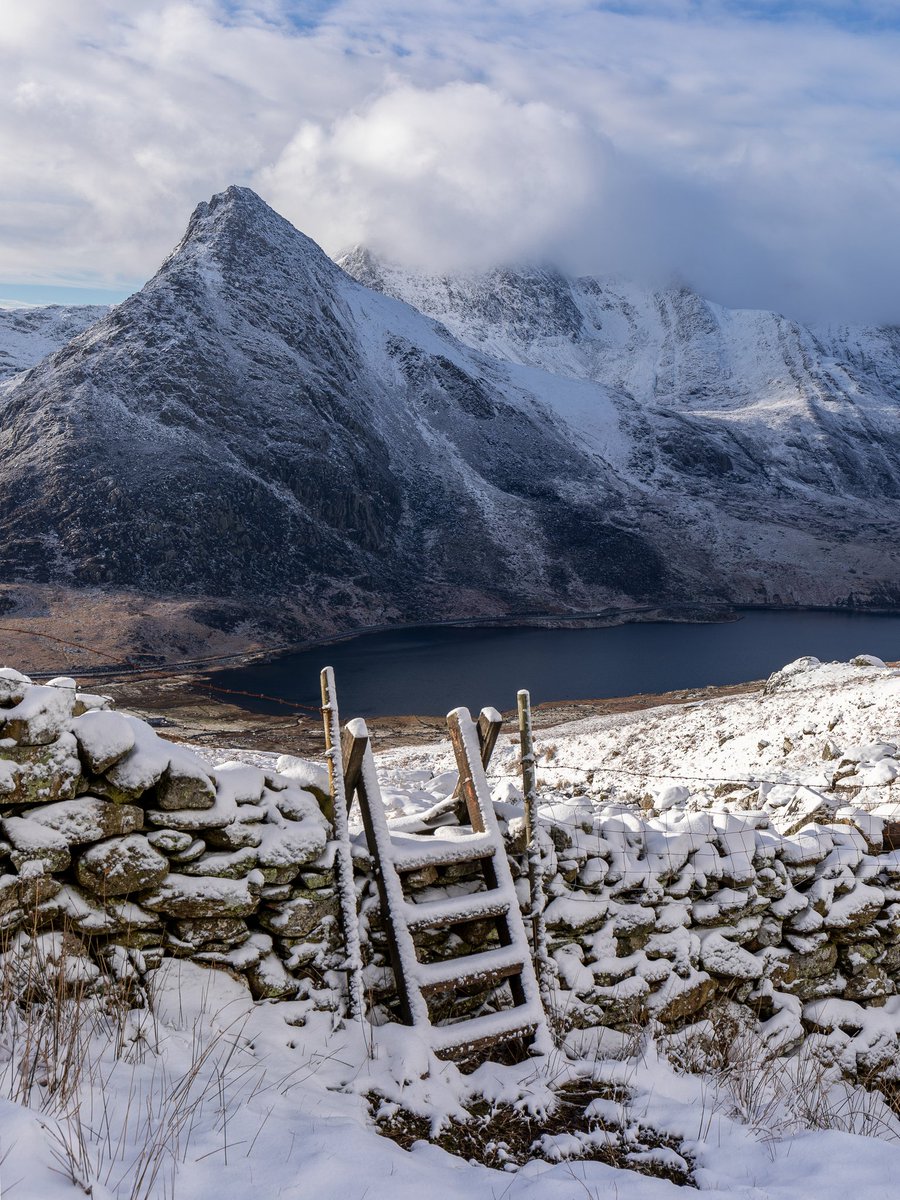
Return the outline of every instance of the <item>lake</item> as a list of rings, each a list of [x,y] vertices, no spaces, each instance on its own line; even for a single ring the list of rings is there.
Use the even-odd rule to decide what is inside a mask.
[[[504,710],[515,707],[517,689],[528,687],[534,703],[610,697],[743,682],[762,678],[803,654],[842,661],[864,652],[889,660],[900,660],[900,616],[825,612],[746,612],[736,620],[719,623],[639,623],[605,628],[451,627],[410,628],[369,634],[281,656],[271,661],[216,673],[218,686],[263,693],[307,705],[319,705],[319,672],[324,665],[334,666],[343,716],[440,715],[462,704],[476,712],[488,704]],[[247,699],[241,703],[257,712],[285,712],[279,705]]]

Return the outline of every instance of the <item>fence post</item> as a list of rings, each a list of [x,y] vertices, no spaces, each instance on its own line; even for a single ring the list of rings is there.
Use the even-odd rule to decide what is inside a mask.
[[[548,1017],[552,1011],[552,985],[555,974],[553,964],[548,952],[544,914],[545,901],[543,885],[544,868],[539,825],[538,806],[531,718],[530,693],[526,690],[520,690],[517,695],[518,718],[520,737],[520,758],[524,797],[525,826],[530,896],[530,915],[537,975],[543,1004]]]
[[[336,845],[336,870],[342,929],[346,953],[346,960],[342,969],[347,972],[347,1016],[352,1019],[362,1018],[364,1014],[362,982],[362,963],[351,845],[349,834],[349,806],[346,792],[339,716],[333,668],[325,667],[320,674],[325,743]]]

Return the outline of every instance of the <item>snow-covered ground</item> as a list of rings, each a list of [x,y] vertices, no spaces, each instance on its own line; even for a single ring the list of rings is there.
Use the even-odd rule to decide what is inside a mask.
[[[886,819],[900,818],[900,764],[896,761],[900,739],[900,671],[871,656],[863,655],[849,663],[822,664],[812,657],[799,659],[772,676],[763,692],[580,720],[545,731],[537,737],[539,777],[545,802],[582,795],[597,803],[635,803],[658,812],[674,807],[696,809],[712,806],[744,811],[760,809],[774,812],[790,803],[801,787],[845,790],[854,803]],[[390,785],[384,789],[398,813],[409,813],[434,801],[428,792],[444,790],[444,779],[429,780],[432,771],[450,770],[454,760],[449,745],[390,751],[379,757],[383,775]],[[495,752],[490,771],[500,789],[518,778],[516,738],[510,736]]]
[[[778,812],[803,789],[831,788],[885,820],[900,819],[900,671],[865,653],[847,663],[821,663],[813,657],[800,658],[773,675],[762,692],[583,719],[537,732],[535,739],[539,782],[544,803],[635,804],[658,813],[672,808]],[[452,792],[456,779],[453,753],[449,741],[381,752],[378,757],[383,796],[393,817],[408,816],[425,810]],[[518,737],[511,728],[502,734],[488,770],[496,802],[519,797]],[[272,766],[279,756],[228,751],[250,763]],[[215,762],[222,752],[198,747],[200,755]]]
[[[374,1131],[366,1097],[374,1095],[438,1122],[460,1114],[468,1096],[485,1096],[540,1115],[556,1085],[579,1076],[613,1085],[624,1098],[596,1102],[598,1115],[635,1137],[648,1126],[682,1149],[648,1151],[662,1161],[691,1157],[696,1184],[710,1200],[842,1199],[851,1188],[869,1200],[890,1200],[900,1166],[900,1124],[879,1098],[783,1066],[725,1084],[708,1075],[678,1074],[649,1038],[628,1057],[609,1057],[601,1038],[592,1059],[571,1062],[562,1054],[520,1066],[485,1065],[471,1076],[435,1059],[410,1031],[397,1026],[333,1029],[330,1013],[315,1012],[311,1001],[254,1004],[244,988],[226,975],[169,959],[157,974],[153,1013],[133,1012],[123,1027],[110,1023],[83,1040],[75,1090],[68,1098],[35,1080],[30,1107],[0,1100],[3,1195],[21,1200],[169,1196],[191,1200],[240,1200],[251,1195],[273,1200],[419,1200],[423,1193],[446,1200],[564,1200],[614,1196],[621,1200],[663,1200],[685,1194],[675,1183],[596,1162],[535,1160],[516,1171],[491,1170],[421,1141],[408,1152]],[[550,1157],[581,1148],[573,1138],[558,1136],[543,1148]],[[6,1095],[14,1082],[8,1071],[3,1080]]]
[[[325,992],[312,989],[293,1002],[253,1003],[242,983],[190,963],[167,961],[154,977],[151,1008],[111,1019],[81,1020],[75,1067],[63,1056],[56,1071],[30,1077],[13,1068],[28,1063],[27,1040],[7,1014],[0,1037],[0,1179],[4,1200],[173,1196],[190,1200],[282,1197],[286,1200],[417,1200],[424,1193],[447,1200],[572,1200],[579,1196],[647,1200],[685,1194],[675,1183],[604,1163],[564,1157],[588,1144],[621,1144],[623,1160],[689,1168],[698,1188],[709,1198],[842,1200],[849,1191],[873,1200],[893,1198],[900,1165],[900,1121],[878,1094],[850,1087],[808,1054],[766,1063],[749,1051],[739,1069],[686,1073],[673,1066],[674,1043],[648,1029],[634,1038],[592,1030],[570,1035],[565,1048],[516,1066],[485,1065],[469,1076],[435,1059],[410,1030],[395,1025],[334,1027]],[[900,740],[900,671],[863,658],[847,665],[801,660],[773,677],[764,693],[575,722],[539,735],[541,796],[554,810],[633,803],[658,814],[711,807],[767,811],[776,823],[786,808],[836,780],[856,805],[886,818],[898,811],[897,744]],[[540,1120],[555,1091],[574,1079],[589,1081],[613,1098],[593,1101],[598,1127],[578,1140],[556,1132],[543,1140],[542,1156],[516,1169],[487,1168],[420,1140],[409,1152],[375,1131],[372,1104],[385,1116],[400,1108],[439,1128],[477,1096]],[[387,803],[396,816],[419,812],[453,790],[449,745],[381,753],[378,764]],[[516,801],[516,746],[504,737],[491,765],[497,801]],[[206,757],[235,758],[235,751],[204,751]]]

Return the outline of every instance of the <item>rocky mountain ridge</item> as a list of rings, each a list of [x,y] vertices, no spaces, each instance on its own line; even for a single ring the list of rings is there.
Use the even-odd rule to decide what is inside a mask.
[[[108,310],[107,306],[89,305],[30,305],[20,307],[0,308],[0,382],[28,369],[102,318]]]
[[[414,280],[357,251],[339,266],[247,189],[231,188],[196,208],[184,238],[146,286],[36,365],[0,386],[0,578],[195,599],[205,621],[231,630],[260,619],[280,636],[299,637],[385,622],[691,604],[896,605],[900,600],[900,556],[893,545],[900,495],[896,424],[900,402],[900,333],[848,333],[828,343],[770,314],[725,313],[685,291],[652,297],[546,271],[496,272],[477,281]]]

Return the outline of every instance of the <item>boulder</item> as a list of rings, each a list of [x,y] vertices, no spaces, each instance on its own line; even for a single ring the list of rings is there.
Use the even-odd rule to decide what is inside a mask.
[[[254,999],[261,1000],[267,999],[274,1000],[292,999],[299,991],[299,982],[289,973],[280,959],[273,951],[260,957],[257,963],[246,970],[247,979]]]
[[[210,876],[234,879],[244,877],[257,867],[258,860],[257,851],[250,846],[232,853],[203,853],[190,862],[185,862],[183,856],[179,856],[179,869],[182,874],[189,876]]]
[[[32,911],[58,894],[62,886],[60,882],[41,872],[24,875],[0,875],[0,929],[9,929],[17,925],[27,912]]]
[[[703,938],[700,960],[703,968],[712,975],[722,977],[729,980],[757,980],[763,972],[763,964],[761,960],[718,932],[712,932]]]
[[[241,917],[220,917],[201,919],[178,919],[172,922],[171,933],[183,944],[197,950],[214,945],[229,948],[243,944],[251,934],[246,923]]]
[[[249,879],[232,880],[213,877],[195,877],[171,872],[158,887],[137,897],[142,906],[150,910],[175,918],[209,918],[247,916],[256,911],[259,901],[257,888],[252,888]]]
[[[11,739],[19,745],[30,746],[41,746],[53,743],[66,731],[72,718],[74,705],[74,688],[29,685],[21,701],[12,708],[0,708],[0,738]]]
[[[134,730],[127,718],[115,712],[92,710],[72,721],[72,730],[77,740],[81,755],[91,774],[102,775],[123,758],[133,749],[135,742]]]
[[[10,846],[10,857],[17,870],[21,871],[26,862],[41,862],[47,873],[61,872],[67,869],[71,860],[68,844],[61,834],[26,817],[11,817],[1,820],[0,827]]]
[[[147,839],[154,848],[170,856],[176,855],[186,851],[194,845],[195,840],[190,833],[171,829],[157,829],[147,834]]]
[[[100,896],[116,896],[144,890],[161,882],[169,872],[169,863],[165,856],[151,846],[145,837],[137,834],[121,837],[113,837],[92,846],[81,855],[76,866],[76,876],[82,887]]]
[[[103,799],[86,795],[70,800],[66,800],[40,807],[29,813],[28,820],[56,831],[69,846],[77,846],[99,841],[111,837],[130,834],[143,828],[143,811],[139,807],[125,804],[115,805]]]
[[[4,804],[37,805],[74,797],[78,793],[82,775],[76,740],[70,732],[64,731],[54,742],[41,746],[4,745],[0,750],[0,795]]]
[[[286,939],[299,939],[310,933],[325,917],[335,917],[338,912],[337,898],[333,895],[320,901],[298,898],[279,904],[264,906],[259,913],[259,924],[270,933]]]
[[[202,771],[186,769],[183,764],[174,761],[161,778],[157,787],[156,802],[159,809],[169,811],[196,809],[205,810],[211,808],[215,804],[216,793],[213,783]]]
[[[670,975],[659,990],[650,997],[648,1006],[655,1017],[664,1024],[679,1024],[698,1013],[712,1000],[716,992],[716,983],[706,972],[692,972],[688,978],[684,979],[675,974]]]

